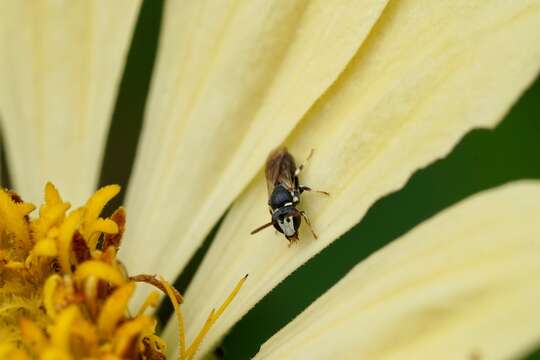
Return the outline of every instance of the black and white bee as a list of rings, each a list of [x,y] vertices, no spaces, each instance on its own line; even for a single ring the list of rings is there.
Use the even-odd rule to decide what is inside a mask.
[[[268,227],[273,225],[277,231],[282,232],[289,241],[289,246],[296,240],[298,240],[298,232],[301,222],[301,218],[305,218],[304,219],[314,237],[318,238],[313,230],[310,222],[304,211],[299,210],[295,207],[300,203],[300,195],[305,191],[315,191],[326,195],[330,194],[324,191],[313,190],[309,187],[300,185],[298,177],[304,166],[304,163],[297,167],[294,158],[288,151],[286,147],[279,147],[270,153],[266,162],[265,174],[269,199],[268,203],[271,216],[271,221],[252,231],[252,235]],[[314,153],[312,149],[306,161],[306,163]]]

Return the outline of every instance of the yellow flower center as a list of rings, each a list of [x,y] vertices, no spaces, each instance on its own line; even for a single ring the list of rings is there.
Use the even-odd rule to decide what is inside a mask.
[[[159,299],[158,292],[152,292],[135,315],[130,315],[127,309],[137,281],[149,283],[166,293],[174,305],[179,325],[180,359],[192,359],[206,334],[236,295],[244,283],[244,277],[218,310],[212,310],[207,321],[191,345],[186,347],[184,335],[183,316],[180,307],[182,296],[162,278],[148,275],[128,276],[123,266],[116,258],[125,226],[125,211],[119,207],[110,218],[100,218],[103,207],[121,190],[117,184],[100,188],[83,206],[68,213],[71,204],[63,201],[55,187],[49,183],[45,186],[45,202],[40,208],[38,217],[32,220],[29,215],[35,208],[32,204],[26,203],[15,193],[0,189],[0,358],[27,359],[65,359],[88,358],[113,359],[131,358],[148,359],[164,359],[165,343],[155,334],[156,322],[155,317],[144,314],[148,307],[155,307]]]

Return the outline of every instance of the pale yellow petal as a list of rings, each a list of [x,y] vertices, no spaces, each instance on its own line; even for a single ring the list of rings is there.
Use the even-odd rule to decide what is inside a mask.
[[[0,60],[0,111],[11,174],[16,189],[30,201],[36,202],[41,198],[40,189],[45,182],[50,180],[60,188],[65,196],[79,206],[96,185],[99,174],[101,159],[115,98],[132,32],[141,0],[102,0],[88,1],[54,0],[31,1],[5,0],[0,3],[0,46],[2,53]]]
[[[168,1],[165,8],[164,30],[138,157],[128,194],[127,207],[130,219],[127,235],[129,239],[122,247],[120,255],[130,270],[138,274],[158,271],[171,281],[186,263],[230,203],[255,175],[269,150],[284,139],[309,108],[337,77],[360,46],[388,0],[301,0],[211,1]],[[144,293],[136,297],[142,302]]]
[[[315,148],[315,154],[300,179],[303,184],[331,192],[331,198],[309,193],[304,194],[301,206],[307,213],[320,239],[314,240],[304,224],[301,229],[299,242],[290,248],[282,235],[269,230],[250,236],[250,231],[269,220],[266,189],[263,177],[259,176],[241,196],[229,214],[187,292],[185,307],[188,337],[204,323],[207,309],[222,298],[241,274],[250,273],[250,278],[241,294],[209,335],[205,346],[210,346],[258,301],[290,273],[358,222],[368,209],[378,198],[400,187],[415,170],[448,153],[463,134],[474,127],[495,125],[537,74],[540,66],[540,44],[535,37],[540,33],[540,3],[536,0],[516,2],[501,1],[479,2],[461,1],[443,2],[428,2],[416,0],[394,1],[387,7],[369,37],[341,77],[310,111],[289,138],[287,144],[299,162],[309,154],[310,148]]]
[[[513,184],[477,195],[458,204],[422,224],[398,240],[379,251],[358,266],[294,320],[264,344],[256,359],[442,359],[503,359],[516,358],[540,343],[540,313],[537,308],[540,291],[537,280],[540,276],[540,229],[537,225],[540,212],[540,182]]]

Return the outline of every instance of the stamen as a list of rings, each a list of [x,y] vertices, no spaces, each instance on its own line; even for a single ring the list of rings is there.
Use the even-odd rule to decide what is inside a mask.
[[[100,214],[107,203],[120,192],[120,185],[109,185],[101,188],[92,195],[85,205],[85,211],[83,217],[82,229],[82,233],[85,238],[86,239],[90,238],[91,230],[87,228],[90,226],[98,219]]]
[[[88,235],[84,238],[87,239],[87,244],[90,249],[96,249],[98,240],[101,233],[114,234],[118,233],[119,229],[117,224],[113,221],[109,219],[105,219],[99,218],[89,225],[88,225],[86,230]]]
[[[151,329],[153,325],[153,321],[148,317],[143,315],[125,323],[120,326],[117,330],[114,335],[114,344],[115,354],[123,358],[124,355],[135,336],[137,336],[145,332],[145,330]]]
[[[17,346],[10,344],[12,343],[6,343],[4,344],[0,344],[0,359],[26,360],[28,359],[28,358],[24,352],[16,347]]]
[[[20,321],[20,326],[22,335],[25,341],[30,345],[33,350],[34,348],[36,353],[40,353],[45,347],[47,343],[47,339],[45,335],[42,330],[38,326],[28,319],[22,318]]]
[[[104,238],[102,248],[106,249],[111,246],[118,250],[119,249],[122,237],[125,230],[126,217],[126,213],[124,208],[120,207],[111,215],[111,219],[116,223],[118,228],[118,232],[114,234],[104,234]]]
[[[132,282],[125,284],[115,290],[106,300],[100,313],[98,319],[98,330],[105,336],[111,336],[116,325],[123,316],[129,300],[135,288],[135,284]]]
[[[45,282],[43,290],[43,301],[47,315],[54,320],[56,318],[57,314],[54,302],[54,296],[57,287],[61,281],[61,277],[57,274],[52,274],[54,275],[49,276]]]
[[[247,279],[248,278],[248,274],[246,274],[237,284],[233,290],[229,295],[222,305],[220,307],[216,313],[214,320],[214,322],[219,319],[219,318],[234,299],[240,290]]]
[[[140,316],[141,315],[145,312],[148,307],[156,307],[158,303],[159,299],[159,293],[156,291],[152,291],[147,297],[144,302],[139,309],[136,316]]]
[[[71,266],[70,257],[72,241],[73,236],[76,230],[79,226],[82,216],[82,209],[79,209],[72,212],[68,215],[63,223],[60,227],[58,239],[57,238],[58,244],[57,245],[59,254],[58,258],[63,272],[67,274],[71,274]]]
[[[61,197],[58,191],[54,185],[50,182],[47,182],[45,188],[45,201],[47,205],[52,206],[63,202]]]
[[[61,349],[62,351],[67,352],[69,351],[69,342],[72,325],[75,320],[80,317],[80,311],[76,305],[70,305],[59,314],[56,322],[51,330],[51,341],[53,345]]]
[[[82,348],[86,347],[91,348],[96,348],[99,342],[99,338],[95,327],[92,323],[81,317],[75,320],[72,326],[71,333],[70,346],[73,340],[77,338],[85,344]],[[71,351],[78,351],[75,349],[71,349]],[[77,358],[77,356],[74,357]]]
[[[13,270],[21,270],[26,269],[25,264],[24,262],[10,260],[6,263],[5,268]]]
[[[89,260],[79,265],[74,275],[76,280],[83,280],[90,276],[94,276],[98,278],[109,282],[115,285],[120,285],[126,282],[126,280],[121,273],[117,268],[113,266],[97,260]]]
[[[185,343],[185,333],[184,320],[183,315],[180,309],[179,303],[176,296],[175,297],[175,292],[171,286],[161,277],[159,279],[165,289],[167,294],[173,305],[177,319],[178,323],[179,339],[179,347],[180,349],[179,360],[184,360],[186,352]]]
[[[34,207],[30,204],[26,203],[18,203],[14,201],[9,193],[2,189],[0,189],[0,217],[3,223],[3,228],[14,235],[21,245],[29,249],[31,246],[30,234],[25,217]],[[24,207],[20,206],[24,204]]]
[[[144,282],[154,286],[162,291],[163,293],[168,294],[165,286],[162,279],[158,279],[155,275],[139,274],[140,275],[130,276],[129,280],[137,282]],[[183,303],[183,297],[174,287],[170,287],[173,292],[177,302],[180,304]]]
[[[192,344],[189,348],[187,352],[187,360],[191,360],[200,346],[204,338],[212,326],[220,317],[224,312],[229,305],[234,299],[247,279],[248,275],[247,273],[238,283],[220,307],[217,312],[213,309],[210,314],[202,328]]]
[[[187,360],[191,360],[195,354],[197,349],[199,348],[204,338],[208,332],[215,321],[214,318],[215,313],[215,309],[212,309],[204,325],[196,337],[193,342],[189,347],[187,351],[186,356]]]
[[[45,239],[38,241],[35,245],[33,249],[26,262],[30,262],[32,258],[36,256],[53,257],[57,255],[57,249],[56,244],[53,239],[49,238],[45,238]],[[27,267],[29,266],[27,263]]]
[[[99,283],[96,277],[91,276],[86,279],[84,286],[84,299],[87,306],[94,319],[97,315],[98,311],[98,285]]]

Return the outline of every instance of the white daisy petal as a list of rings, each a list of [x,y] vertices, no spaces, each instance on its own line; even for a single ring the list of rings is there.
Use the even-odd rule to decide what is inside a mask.
[[[540,313],[537,309],[540,290],[537,280],[540,276],[540,228],[537,220],[540,213],[540,183],[517,183],[477,195],[458,204],[422,224],[398,240],[374,254],[355,268],[338,283],[263,345],[256,359],[442,359],[507,359],[522,356],[540,343]]]
[[[129,269],[134,272],[158,272],[173,280],[232,201],[255,175],[269,150],[284,139],[307,110],[338,76],[359,47],[386,4],[386,0],[294,1],[257,0],[249,1],[168,1],[165,10],[164,31],[136,166],[128,194],[127,206],[130,216],[129,239],[120,252]],[[139,293],[138,300],[145,297]]]
[[[74,204],[82,204],[87,195],[95,188],[99,174],[102,155],[115,98],[132,32],[140,4],[140,0],[108,0],[85,1],[81,0],[31,1],[5,0],[0,3],[0,45],[2,52],[0,59],[0,111],[11,174],[13,178],[14,186],[30,202],[40,202],[43,183],[53,181]]]
[[[404,0],[391,3],[385,10],[369,37],[340,78],[309,112],[287,141],[292,153],[301,161],[314,146],[315,155],[300,178],[304,184],[331,192],[330,198],[309,194],[303,195],[302,207],[310,217],[320,239],[314,240],[303,224],[299,242],[289,249],[284,237],[269,230],[250,237],[250,230],[268,221],[266,186],[260,175],[240,197],[228,215],[186,295],[186,321],[189,339],[204,321],[208,310],[221,301],[243,274],[250,273],[249,278],[238,297],[210,333],[204,345],[208,349],[249,309],[290,273],[354,225],[378,198],[400,187],[415,170],[448,153],[462,135],[474,127],[495,125],[537,74],[540,66],[540,42],[535,40],[540,28],[540,4],[536,0],[517,2],[499,1],[481,2],[459,1],[426,3],[418,0]]]

